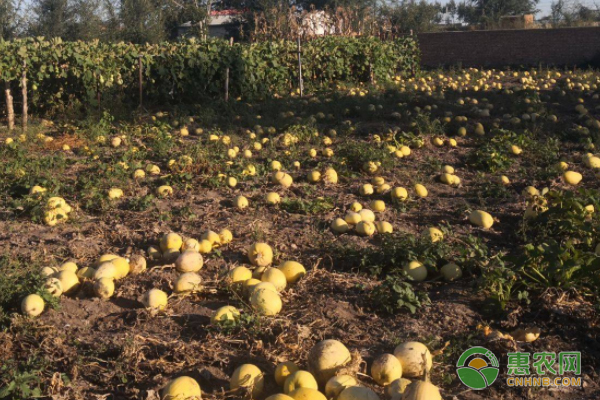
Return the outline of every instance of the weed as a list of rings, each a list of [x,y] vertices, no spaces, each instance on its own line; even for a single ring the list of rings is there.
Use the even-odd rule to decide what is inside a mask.
[[[412,285],[399,277],[393,276],[387,276],[384,281],[374,288],[369,294],[370,303],[373,307],[381,309],[389,314],[393,314],[406,308],[412,313],[422,306],[430,304],[430,300],[426,293],[422,292],[415,292]]]
[[[147,210],[154,205],[155,201],[155,196],[151,194],[146,195],[138,197],[133,197],[128,200],[128,209],[132,211],[137,211],[141,212]]]
[[[50,306],[57,304],[57,300],[46,294],[42,289],[43,279],[39,274],[41,267],[36,263],[29,262],[21,259],[5,255],[0,257],[0,271],[3,271],[0,275],[0,329],[6,328],[10,320],[10,312],[16,310],[19,306],[21,301],[26,295],[34,293],[42,294],[45,300],[50,302]]]
[[[440,227],[446,237],[451,239],[436,242],[410,234],[400,232],[385,236],[377,249],[359,249],[347,246],[329,251],[330,254],[336,254],[340,261],[335,265],[343,265],[350,270],[356,268],[360,271],[375,276],[385,277],[387,275],[398,276],[402,275],[402,266],[413,260],[418,260],[434,272],[448,262],[455,262],[464,269],[474,271],[487,263],[490,256],[487,248],[480,239],[470,235],[459,237],[455,235],[446,227]]]
[[[0,367],[0,399],[28,399],[42,397],[42,380],[39,374],[44,371],[43,362],[34,358],[30,358],[24,365],[20,365],[11,359]]]
[[[430,115],[426,113],[418,113],[415,119],[416,130],[419,134],[424,135],[431,135],[442,136],[446,133],[444,127],[441,122],[437,119],[432,119]]]
[[[341,158],[348,169],[355,171],[361,171],[364,164],[370,161],[380,161],[383,168],[388,168],[393,165],[393,159],[391,154],[383,147],[378,147],[366,142],[345,142],[338,145],[337,156]]]
[[[299,198],[283,198],[280,204],[280,208],[290,213],[310,215],[319,214],[332,210],[334,207],[333,199],[320,197],[313,200],[307,200]]]
[[[244,331],[248,333],[249,335],[254,336],[262,333],[263,322],[261,317],[251,312],[242,313],[238,319],[226,320],[220,323],[216,326],[212,325],[210,329],[220,332],[224,335],[229,336]]]
[[[497,310],[505,310],[509,302],[513,301],[516,288],[520,285],[518,273],[507,266],[502,256],[496,256],[486,265],[482,269],[482,273],[479,279],[479,286],[488,296],[486,304],[492,311]]]

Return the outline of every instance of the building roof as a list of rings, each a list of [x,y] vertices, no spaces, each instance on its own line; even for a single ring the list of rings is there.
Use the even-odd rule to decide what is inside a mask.
[[[210,21],[208,26],[220,26],[224,25],[233,24],[239,21],[239,18],[243,15],[243,11],[239,10],[222,10],[216,11],[214,10],[210,12]],[[192,23],[189,21],[179,25],[179,28],[191,28]]]

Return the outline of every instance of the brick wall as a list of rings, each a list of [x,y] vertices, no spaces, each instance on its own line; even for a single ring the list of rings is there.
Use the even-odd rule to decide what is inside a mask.
[[[600,63],[600,27],[578,28],[511,30],[427,33],[419,34],[418,39],[421,50],[422,65],[426,67],[434,67],[460,65],[467,67],[537,66],[541,64],[545,66],[569,66],[584,65],[591,62]]]

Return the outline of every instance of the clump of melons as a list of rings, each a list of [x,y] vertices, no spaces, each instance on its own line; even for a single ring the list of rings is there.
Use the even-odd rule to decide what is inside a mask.
[[[203,266],[203,260],[201,254],[207,254],[212,252],[216,248],[228,244],[233,240],[233,236],[230,230],[223,229],[218,232],[210,230],[203,233],[200,241],[190,237],[185,239],[180,235],[173,232],[168,233],[162,236],[158,246],[150,246],[147,251],[150,258],[156,260],[160,260],[166,263],[175,263],[176,267],[179,272],[196,272]]]
[[[46,225],[50,226],[54,226],[58,224],[66,222],[68,220],[68,216],[72,211],[72,207],[61,197],[52,197],[47,200],[44,209],[43,220]]]

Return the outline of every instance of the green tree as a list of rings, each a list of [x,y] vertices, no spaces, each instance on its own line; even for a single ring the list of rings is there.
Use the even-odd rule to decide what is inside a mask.
[[[121,19],[120,8],[121,0],[102,0],[103,28],[102,39],[106,41],[118,41],[123,40],[123,36],[121,32]]]
[[[169,0],[163,7],[164,17],[164,25],[165,33],[169,39],[175,39],[177,35],[177,29],[181,24],[191,22],[192,30],[191,34],[198,36],[204,33],[202,30],[202,22],[205,22],[208,14],[208,8],[210,8],[210,2],[207,4],[202,3],[197,0]]]
[[[591,8],[577,1],[565,0],[556,0],[551,5],[551,13],[548,19],[553,27],[583,26],[600,21],[600,7]]]
[[[157,43],[166,39],[167,35],[165,31],[165,17],[160,6],[158,6],[151,0],[122,0],[120,8],[120,21],[122,25],[121,38],[125,41],[136,43]]]
[[[534,13],[538,11],[536,8],[539,0],[466,0],[458,5],[458,14],[461,19],[470,24],[481,24],[487,27],[492,27],[498,24],[502,16],[528,14]]]
[[[454,24],[457,22],[458,16],[458,6],[455,0],[450,0],[445,6],[445,10],[448,16],[446,21],[444,21],[448,24]]]
[[[105,35],[107,31],[105,28],[105,22],[102,17],[104,15],[103,4],[100,0],[72,0],[70,7],[72,17],[67,26],[66,40],[82,40],[87,41],[95,39],[105,39]]]
[[[177,38],[177,29],[182,23],[190,22],[197,30],[201,26],[200,22],[205,21],[207,13],[207,5],[196,0],[121,0],[119,11],[119,21],[122,28],[120,32],[120,39],[137,43],[157,43],[164,40]]]
[[[391,23],[393,31],[399,33],[407,33],[411,31],[416,32],[425,32],[437,30],[438,25],[441,21],[441,15],[442,7],[439,2],[430,3],[425,0],[401,0],[401,1],[386,7],[382,11],[383,15],[388,17]]]
[[[33,17],[29,27],[29,34],[36,36],[43,36],[50,38],[60,37],[67,40],[68,27],[73,16],[67,0],[35,0],[32,5],[31,9]]]
[[[14,37],[16,29],[17,20],[16,13],[16,8],[13,0],[0,0],[0,38],[5,39],[5,40]]]

